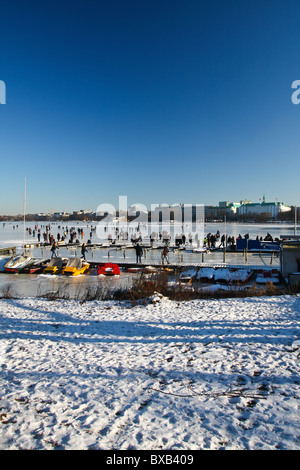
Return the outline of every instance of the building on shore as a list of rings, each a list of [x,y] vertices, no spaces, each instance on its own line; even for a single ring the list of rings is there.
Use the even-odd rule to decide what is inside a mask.
[[[277,219],[280,213],[287,212],[291,211],[291,207],[286,205],[282,202],[277,201],[273,202],[266,202],[264,194],[262,202],[256,203],[247,202],[242,204],[238,207],[238,215],[260,214],[264,214],[271,219]]]
[[[276,201],[267,203],[264,195],[261,202],[252,202],[248,200],[242,200],[239,202],[220,201],[218,206],[205,206],[205,215],[206,219],[222,219],[226,216],[230,219],[236,219],[238,220],[248,218],[264,218],[267,220],[277,220],[280,214],[291,211],[292,208],[282,202]]]

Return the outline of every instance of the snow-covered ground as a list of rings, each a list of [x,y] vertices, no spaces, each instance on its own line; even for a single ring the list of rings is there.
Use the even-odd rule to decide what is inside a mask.
[[[300,449],[299,403],[300,297],[295,296],[190,301],[179,303],[158,297],[146,305],[133,306],[128,303],[108,302],[49,301],[31,298],[0,300],[0,449],[106,449],[131,450],[264,449]]]

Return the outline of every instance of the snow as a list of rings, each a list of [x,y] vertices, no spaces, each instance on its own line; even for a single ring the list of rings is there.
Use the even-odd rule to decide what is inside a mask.
[[[269,282],[271,282],[274,284],[280,283],[279,282],[279,274],[278,272],[274,272],[274,273],[266,271],[267,272],[262,272],[257,274],[256,279],[256,283],[261,284],[265,284]]]
[[[243,268],[237,269],[231,269],[227,267],[221,268],[207,267],[209,268],[200,268],[195,277],[199,280],[204,279],[217,281],[232,282],[240,281],[241,282],[245,282],[250,279],[253,273],[252,269],[241,269]]]
[[[248,270],[244,269],[234,270],[230,270],[226,268],[220,268],[215,271],[214,279],[217,281],[223,280],[224,281],[237,281],[246,282],[249,278],[250,277],[252,272]]]
[[[253,450],[300,450],[299,406],[300,296],[288,296],[188,301],[179,303],[157,295],[145,303],[134,305],[128,302],[97,301],[85,302],[29,298],[0,300],[0,449],[39,449],[196,450],[200,449]]]

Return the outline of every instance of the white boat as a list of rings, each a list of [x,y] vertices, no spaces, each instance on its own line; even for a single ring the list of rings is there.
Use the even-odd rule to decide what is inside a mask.
[[[203,280],[204,281],[209,281],[207,280],[213,281],[214,279],[215,269],[212,267],[203,267],[205,268],[200,268],[197,274],[197,280],[199,281]]]
[[[32,262],[32,256],[28,254],[29,255],[23,254],[25,255],[18,255],[9,260],[4,266],[5,271],[8,272],[15,272],[13,273],[19,272],[20,269],[22,269],[30,263]]]
[[[159,271],[157,267],[151,266],[144,266],[146,267],[142,268],[142,272],[145,273],[157,273]]]
[[[199,246],[196,244],[187,244],[183,247],[186,252],[191,253],[203,253],[207,252],[207,248],[203,246]]]
[[[190,253],[194,251],[197,247],[196,245],[190,244],[186,244],[185,246],[184,244],[184,249],[186,252],[190,252]]]
[[[206,247],[202,247],[200,248],[195,248],[191,251],[194,253],[206,253],[208,251]]]
[[[15,256],[12,258],[6,263],[5,262],[4,268],[6,272],[11,272],[15,273],[22,269],[29,264],[32,263],[33,257],[30,253],[27,253],[24,251],[23,254]],[[23,232],[23,250],[26,250],[25,249],[25,218],[26,196],[26,178],[25,176],[24,185],[24,211]]]
[[[214,278],[215,282],[221,281],[226,282],[240,282],[244,283],[248,281],[252,277],[253,273],[253,271],[252,270],[244,269],[239,269],[221,268],[217,268],[215,271]]]

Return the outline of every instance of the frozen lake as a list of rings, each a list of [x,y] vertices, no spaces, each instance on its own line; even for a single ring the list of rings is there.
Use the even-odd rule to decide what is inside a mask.
[[[233,236],[236,238],[239,234],[243,237],[248,233],[251,240],[257,237],[264,237],[269,233],[275,238],[284,235],[294,235],[295,226],[291,224],[278,223],[264,224],[252,224],[230,223],[206,223],[204,227],[204,235],[210,233],[215,234],[218,230],[221,235],[225,233],[229,236]],[[33,235],[29,235],[29,228],[33,232],[36,226],[43,233],[46,229],[46,225],[50,225],[50,232],[57,240],[57,234],[63,235],[64,230],[74,228],[76,231],[83,230],[83,236],[78,237],[80,243],[85,242],[90,239],[94,243],[103,243],[108,242],[108,239],[98,239],[96,230],[91,230],[97,228],[97,222],[88,222],[71,221],[65,222],[61,221],[59,222],[26,222],[26,233],[25,242],[29,244],[38,241],[37,234]],[[17,246],[21,246],[23,242],[23,221],[17,222],[2,222],[0,226],[0,247]],[[41,242],[44,240],[41,235]]]
[[[294,226],[286,224],[248,224],[226,223],[207,223],[204,229],[204,234],[220,232],[221,236],[224,233],[235,238],[240,234],[243,238],[248,233],[251,240],[258,236],[263,238],[269,233],[275,238],[284,235],[294,235]],[[53,277],[30,274],[14,274],[0,273],[0,287],[8,283],[13,284],[19,295],[36,295],[42,292],[54,290],[64,282],[60,276]],[[109,247],[110,248],[97,248],[89,249],[86,256],[87,261],[114,262],[135,262],[135,250],[129,247],[125,249]],[[259,253],[248,253],[246,261],[243,253],[238,253],[226,251],[225,264],[229,265],[279,267],[279,258],[269,253],[262,254],[260,258]],[[78,236],[80,243],[86,242],[90,239],[92,243],[108,243],[107,239],[99,239],[95,230],[96,222],[91,223],[72,221],[70,222],[62,222],[50,223],[50,231],[56,240],[58,233],[63,234],[64,230],[73,228],[77,231],[83,229],[83,236]],[[193,263],[220,264],[224,263],[223,251],[219,251],[202,254],[198,253],[189,253],[181,250],[177,252],[171,252],[169,257],[170,263],[183,264]],[[23,221],[19,222],[6,222],[0,226],[0,248],[16,246],[21,253],[23,241]],[[107,282],[117,285],[128,284],[134,275],[127,273],[123,273],[119,278],[99,279],[94,274],[68,279],[71,284],[73,292],[79,291],[86,283]],[[43,234],[47,222],[26,222],[26,244],[38,243],[37,235],[32,235],[36,225]],[[161,248],[152,250],[146,250],[142,258],[142,263],[153,264],[161,263]],[[81,256],[80,246],[60,247],[57,254],[64,257]],[[30,248],[31,253],[36,257],[51,258],[50,246],[43,247]],[[31,228],[31,235],[28,233]]]

